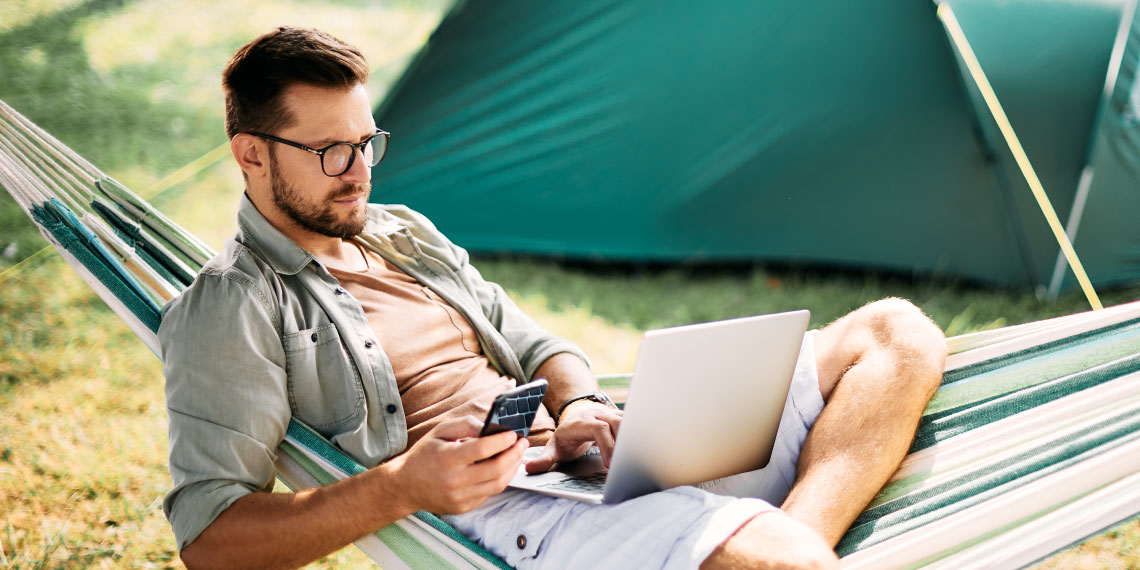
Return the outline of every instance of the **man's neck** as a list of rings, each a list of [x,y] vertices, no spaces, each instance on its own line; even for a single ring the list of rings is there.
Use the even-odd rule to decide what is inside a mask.
[[[349,271],[363,271],[368,268],[368,264],[360,247],[351,239],[329,237],[304,230],[300,230],[305,236],[289,235],[299,246],[313,254],[318,260],[326,266]]]
[[[253,195],[247,192],[255,207],[270,224],[300,247],[309,252],[324,265],[350,271],[362,271],[367,269],[368,264],[361,249],[353,240],[327,236],[301,227],[294,221],[275,209],[260,207]]]

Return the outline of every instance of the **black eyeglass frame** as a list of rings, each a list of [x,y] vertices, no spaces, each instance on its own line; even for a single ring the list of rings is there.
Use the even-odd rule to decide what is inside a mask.
[[[250,131],[243,133],[284,144],[318,155],[320,159],[322,171],[327,177],[339,177],[353,167],[358,150],[363,157],[364,148],[377,137],[383,137],[384,147],[382,151],[378,153],[374,147],[374,154],[372,167],[380,163],[385,156],[390,138],[390,133],[381,129],[376,129],[375,133],[360,143],[336,142],[320,149],[315,149],[299,143],[264,133]],[[325,167],[324,159],[326,151],[343,144],[354,148],[345,167],[341,172],[331,175]]]

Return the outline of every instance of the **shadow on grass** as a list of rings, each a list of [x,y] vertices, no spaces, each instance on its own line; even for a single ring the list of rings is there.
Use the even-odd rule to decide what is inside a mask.
[[[93,69],[83,41],[83,25],[89,18],[122,8],[127,2],[123,0],[91,0],[78,6],[41,16],[18,28],[0,34],[0,72],[6,80],[0,86],[0,98],[100,167],[108,169],[149,161],[149,153],[164,152],[155,142],[169,135],[171,121],[177,116],[176,110],[153,106],[143,80],[147,72],[143,69],[117,71],[109,77]]]
[[[91,0],[77,6],[40,16],[22,26],[0,33],[0,98],[104,171],[112,171],[140,167],[156,172],[165,172],[182,165],[199,154],[210,142],[204,129],[182,129],[203,119],[192,109],[155,103],[152,99],[152,88],[177,72],[172,67],[161,63],[125,66],[103,73],[93,68],[84,44],[84,27],[93,17],[123,9],[128,0]],[[47,244],[7,192],[0,194],[0,271],[12,265]]]

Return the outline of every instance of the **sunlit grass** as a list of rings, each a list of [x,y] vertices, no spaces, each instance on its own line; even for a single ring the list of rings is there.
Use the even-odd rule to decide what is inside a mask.
[[[167,487],[165,461],[165,421],[160,364],[112,312],[91,296],[90,289],[61,261],[54,259],[31,268],[9,281],[0,296],[0,330],[4,330],[4,358],[0,362],[0,407],[6,420],[0,424],[0,503],[6,507],[0,534],[10,564],[16,567],[35,567],[38,563],[100,566],[126,560],[167,565],[174,559],[173,541],[157,503]]]
[[[1115,570],[1134,570],[1140,567],[1140,518],[1115,526],[1106,532],[1083,543],[1068,549],[1034,566],[1032,570],[1081,570],[1090,569]]]
[[[0,4],[0,33],[23,25],[41,15],[50,13],[79,4],[82,0],[6,0]]]
[[[239,46],[279,25],[319,28],[358,46],[367,55],[370,65],[387,80],[377,85],[387,85],[400,67],[385,65],[400,60],[423,42],[434,28],[443,2],[430,2],[429,8],[403,3],[372,4],[368,3],[295,2],[283,7],[281,2],[262,0],[219,0],[192,2],[171,2],[159,0],[143,0],[88,20],[80,30],[94,70],[108,75],[134,69],[160,68],[176,61],[183,73],[165,76],[150,86],[148,95],[153,104],[216,110],[220,118],[222,98],[219,86],[221,67]],[[184,124],[171,129],[185,131],[197,127]]]

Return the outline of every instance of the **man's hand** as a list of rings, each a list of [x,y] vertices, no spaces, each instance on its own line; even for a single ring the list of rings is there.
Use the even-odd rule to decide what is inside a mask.
[[[482,424],[472,416],[441,422],[406,452],[391,460],[389,464],[401,482],[398,500],[410,506],[412,511],[423,509],[436,514],[454,514],[468,511],[483,503],[487,498],[504,490],[521,463],[523,451],[529,446],[527,440],[510,431],[478,438]]]
[[[295,568],[318,558],[396,520],[422,509],[442,514],[463,512],[475,508],[491,495],[502,491],[517,471],[528,442],[511,431],[479,438],[480,422],[474,418],[459,418],[439,424],[406,452],[363,473],[330,485],[293,493],[252,493],[245,495],[218,516],[180,555],[189,568]]]
[[[549,470],[554,463],[570,461],[583,455],[595,443],[600,449],[604,465],[609,466],[622,416],[622,412],[600,403],[583,400],[572,404],[564,410],[558,426],[540,456],[528,462],[525,467],[528,473],[537,473]]]

